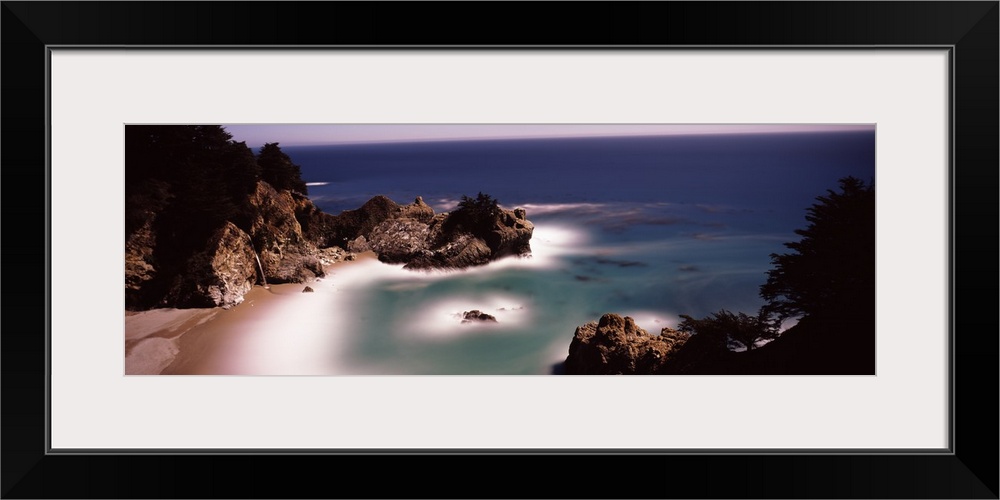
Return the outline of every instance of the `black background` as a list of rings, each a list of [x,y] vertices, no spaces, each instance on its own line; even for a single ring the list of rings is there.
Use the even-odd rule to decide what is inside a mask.
[[[998,164],[998,39],[998,2],[807,2],[477,3],[65,2],[2,2],[2,210],[4,274],[2,332],[2,494],[4,498],[126,498],[471,497],[894,498],[998,498]],[[113,454],[87,455],[46,454],[45,431],[46,246],[45,71],[46,45],[251,45],[658,45],[903,46],[954,45],[953,255],[955,454],[883,455],[864,454],[774,455],[539,454],[535,453],[349,455]],[[623,409],[623,420],[647,426],[648,416],[631,416]]]

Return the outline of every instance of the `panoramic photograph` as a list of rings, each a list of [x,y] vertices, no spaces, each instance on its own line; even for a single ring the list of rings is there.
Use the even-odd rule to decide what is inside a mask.
[[[876,129],[874,124],[332,124],[125,125],[124,366],[126,375],[746,375],[874,375],[876,371]]]

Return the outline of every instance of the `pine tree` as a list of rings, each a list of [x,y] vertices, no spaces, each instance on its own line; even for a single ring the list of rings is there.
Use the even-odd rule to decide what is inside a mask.
[[[281,151],[278,143],[266,143],[261,149],[257,157],[257,162],[261,169],[261,179],[272,185],[275,189],[296,191],[303,194],[307,194],[307,187],[302,179],[300,166],[293,163],[288,155]]]
[[[758,342],[776,338],[779,334],[777,325],[769,319],[767,312],[762,310],[754,317],[741,312],[735,313],[723,309],[702,319],[696,319],[687,315],[680,315],[683,320],[676,329],[684,332],[710,336],[721,346],[728,346],[730,341],[735,341],[742,345],[749,351],[755,349]]]
[[[761,296],[768,301],[768,309],[782,318],[809,315],[868,316],[873,311],[875,303],[875,252],[876,248],[875,203],[874,187],[852,177],[840,179],[840,193],[829,190],[827,195],[818,197],[817,202],[807,212],[808,228],[794,231],[803,238],[799,241],[784,244],[794,252],[771,255],[773,267],[760,291]]]

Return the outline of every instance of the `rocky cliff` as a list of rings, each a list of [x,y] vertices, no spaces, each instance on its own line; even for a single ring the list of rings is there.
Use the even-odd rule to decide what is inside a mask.
[[[528,254],[533,226],[523,210],[504,210],[480,227],[467,227],[448,223],[450,213],[438,214],[419,197],[410,205],[400,205],[385,196],[376,196],[357,209],[335,215],[323,213],[305,196],[292,191],[275,189],[268,183],[259,180],[242,203],[237,214],[212,233],[203,246],[181,251],[170,248],[169,239],[157,233],[157,213],[149,212],[137,217],[137,228],[127,236],[125,265],[126,309],[143,309],[154,307],[230,307],[240,303],[244,294],[256,283],[300,283],[324,275],[324,264],[350,257],[350,252],[375,251],[383,262],[404,264],[408,269],[461,268],[485,264],[500,257]]]
[[[174,275],[160,304],[178,307],[230,307],[243,302],[243,295],[250,291],[258,276],[256,258],[249,242],[248,235],[228,221],[224,226],[215,232],[208,242],[204,250],[193,255],[188,259],[184,267],[187,271]]]
[[[239,223],[227,221],[210,235],[201,248],[185,251],[170,247],[168,240],[156,232],[156,213],[149,213],[143,224],[126,239],[126,308],[143,309],[151,307],[230,307],[240,303],[244,294],[256,283],[278,283],[301,282],[324,274],[320,249],[304,234],[295,212],[311,202],[289,191],[278,191],[262,180],[242,203],[239,215],[233,218]]]
[[[324,274],[318,253],[317,242],[308,238],[304,233],[300,222],[296,215],[304,206],[312,206],[311,202],[303,196],[287,191],[277,191],[264,181],[257,183],[256,189],[247,199],[246,212],[251,214],[248,232],[254,248],[258,252],[267,282],[272,283],[301,282]]]

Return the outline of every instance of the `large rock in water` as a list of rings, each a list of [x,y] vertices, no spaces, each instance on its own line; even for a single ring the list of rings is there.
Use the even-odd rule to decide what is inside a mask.
[[[631,317],[622,317],[616,314],[606,314],[597,322],[589,322],[577,328],[569,349],[569,354],[564,365],[565,373],[572,375],[648,374],[659,373],[674,353],[682,347],[691,336],[686,333],[664,328],[658,336],[651,335],[636,325]]]
[[[229,307],[241,303],[245,294],[251,289],[257,278],[256,262],[247,234],[228,221],[224,226],[213,233],[204,251],[195,254],[189,258],[185,266],[185,272],[174,277],[160,305],[164,307]]]
[[[450,213],[440,214],[427,218],[425,213],[419,213],[419,217],[403,217],[384,221],[373,228],[367,236],[367,242],[383,262],[404,264],[406,269],[457,269],[483,265],[505,256],[530,254],[530,241],[533,231],[533,224],[527,220],[524,209],[501,210],[493,220],[485,222],[482,227],[467,228],[449,224]]]
[[[306,232],[312,240],[346,248],[360,237],[367,237],[375,227],[386,221],[400,219],[411,219],[424,222],[428,221],[434,216],[433,209],[419,197],[410,205],[400,205],[385,196],[379,195],[372,198],[357,209],[344,211],[337,216],[325,214],[321,217],[316,217],[304,223],[310,229]]]
[[[463,314],[462,324],[491,322],[496,324],[497,320],[496,317],[478,310],[472,310],[470,311],[465,311]]]

